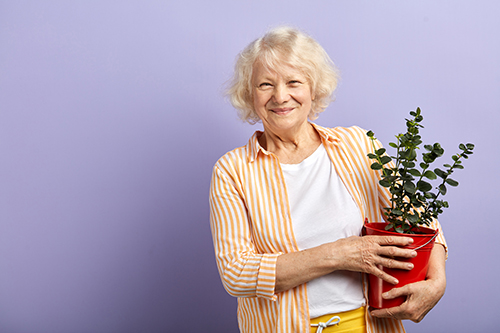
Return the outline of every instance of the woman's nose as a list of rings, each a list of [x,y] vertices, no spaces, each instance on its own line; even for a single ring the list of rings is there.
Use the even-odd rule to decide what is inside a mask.
[[[288,88],[288,87],[280,85],[275,88],[273,96],[274,100],[277,104],[282,104],[286,102],[290,99],[290,94]]]

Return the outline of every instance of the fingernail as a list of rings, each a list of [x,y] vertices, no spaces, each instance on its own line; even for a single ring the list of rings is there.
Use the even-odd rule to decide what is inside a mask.
[[[383,298],[387,298],[389,295],[389,293],[387,292],[383,293],[382,296]]]
[[[413,269],[414,267],[415,266],[411,263],[410,263],[408,264],[407,265],[408,269]]]
[[[393,285],[394,283],[395,285],[399,283],[400,282],[396,279],[394,279],[393,281]]]
[[[411,255],[413,256],[411,257],[416,257],[417,256],[417,252],[415,251],[413,251]]]
[[[414,242],[413,238],[410,238],[409,240],[409,244],[412,244]]]

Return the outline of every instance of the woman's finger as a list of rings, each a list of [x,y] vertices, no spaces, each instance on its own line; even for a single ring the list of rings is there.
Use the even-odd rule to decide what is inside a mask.
[[[371,242],[375,242],[375,244],[379,245],[379,250],[376,254],[380,255],[393,258],[397,257],[406,258],[412,258],[416,256],[417,252],[412,249],[404,248],[400,247],[409,245],[413,243],[413,239],[409,237],[380,236],[367,236],[370,237],[375,237],[368,240]]]
[[[415,250],[411,249],[405,249],[394,246],[381,246],[379,249],[378,254],[387,257],[394,258],[398,257],[403,258],[413,258],[417,256],[417,252]]]
[[[404,310],[401,309],[402,305],[401,306],[390,308],[382,309],[378,309],[371,311],[371,315],[375,317],[382,318],[404,319],[408,319],[401,315],[402,314]]]
[[[392,269],[410,270],[414,268],[414,266],[412,263],[404,261],[400,261],[395,259],[380,257],[378,264],[384,267]]]
[[[392,284],[397,285],[399,282],[396,278],[390,275],[381,269],[381,267],[377,267],[377,265],[373,270],[368,272],[369,273],[376,276],[381,279],[387,282]]]
[[[411,283],[410,285],[406,285],[398,288],[394,288],[382,294],[382,297],[385,299],[393,299],[402,296],[407,296],[411,294]]]
[[[413,243],[413,238],[409,237],[386,236],[364,236],[362,237],[367,237],[372,239],[378,244],[382,246],[405,246],[409,245]]]

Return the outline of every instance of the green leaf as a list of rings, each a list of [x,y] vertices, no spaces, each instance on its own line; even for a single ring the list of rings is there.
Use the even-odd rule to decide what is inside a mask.
[[[409,215],[408,216],[408,220],[410,223],[414,223],[418,222],[419,218],[419,216],[415,214],[416,215],[411,214]]]
[[[412,128],[408,128],[408,132],[410,132],[410,133],[415,135],[419,133],[419,131],[417,127],[410,127]]]
[[[464,169],[464,167],[462,165],[458,164],[456,166],[455,164],[455,169]]]
[[[429,166],[429,164],[425,163],[421,162],[423,163],[420,163],[420,167],[423,169],[427,169]]]
[[[475,146],[473,146],[475,145],[471,143],[467,143],[466,146],[468,150],[473,150]]]
[[[450,185],[451,186],[455,187],[459,185],[460,184],[456,181],[450,178],[447,178],[446,181],[446,183]]]
[[[374,154],[370,153],[366,155],[371,159],[375,159],[378,157]]]
[[[379,184],[382,186],[387,188],[391,186],[391,183],[389,181],[385,180],[381,180],[380,179]]]
[[[433,152],[434,154],[439,157],[443,155],[444,154],[444,150],[439,143],[435,143],[433,149],[434,147]]]
[[[392,209],[391,212],[393,214],[399,216],[403,215],[403,212],[401,210],[397,209]]]
[[[447,189],[445,185],[443,184],[441,184],[438,188],[440,193],[443,195],[445,195],[447,191]]]
[[[396,144],[392,142],[391,143],[390,141],[389,146],[393,148],[398,148],[397,144]]]
[[[462,142],[459,146],[459,149],[463,150],[467,150],[467,148]]]
[[[381,148],[377,150],[376,149],[376,154],[380,156],[381,155],[383,155],[386,151],[386,149],[385,148]]]
[[[367,132],[367,136],[371,138],[375,137],[374,136],[374,133],[370,130]]]
[[[393,170],[388,168],[384,168],[383,171],[384,171],[384,175],[388,176],[393,174],[394,172]]]
[[[430,170],[426,170],[428,171],[424,172],[423,176],[431,180],[437,179],[437,177],[435,173]]]
[[[406,181],[404,184],[404,187],[405,191],[406,191],[413,194],[414,193],[416,192],[416,187],[414,183],[410,181]]]
[[[430,192],[428,191],[432,190],[432,185],[430,183],[423,181],[419,181],[417,184],[418,191],[419,190],[423,192]]]
[[[416,177],[420,177],[421,175],[420,171],[416,169],[409,169],[408,172],[412,175]]]
[[[430,192],[426,192],[424,196],[428,199],[432,199],[436,198],[436,194]]]
[[[382,164],[386,164],[392,161],[392,159],[388,156],[382,156],[381,158],[381,162]]]
[[[403,166],[407,168],[413,168],[415,167],[415,163],[410,161],[411,162],[407,162],[406,161],[402,162]]]
[[[406,181],[410,181],[414,180],[414,177],[407,173],[403,172],[401,172],[400,175],[401,180]]]
[[[441,178],[445,178],[447,175],[444,171],[438,168],[437,167],[434,171],[435,174]]]
[[[417,155],[416,151],[412,149],[410,152],[409,156],[409,160],[415,160],[417,156]]]
[[[373,162],[375,163],[371,164],[371,169],[375,170],[379,170],[382,169],[382,165],[377,162]]]
[[[398,180],[399,177],[397,176],[385,176],[384,178],[388,181],[392,183]]]
[[[426,155],[424,152],[423,156],[422,154],[423,160],[427,166],[435,161],[436,157],[436,156],[431,153],[427,153]]]

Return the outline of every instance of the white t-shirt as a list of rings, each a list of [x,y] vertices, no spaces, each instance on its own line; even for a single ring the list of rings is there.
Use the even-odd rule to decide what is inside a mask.
[[[287,191],[289,197],[294,234],[300,250],[314,247],[343,238],[360,234],[363,223],[362,217],[359,209],[339,177],[322,143],[315,152],[299,164],[281,164],[285,179]],[[353,310],[365,305],[360,273],[347,271],[337,271],[313,280],[307,283],[307,290],[311,319],[327,314]]]

